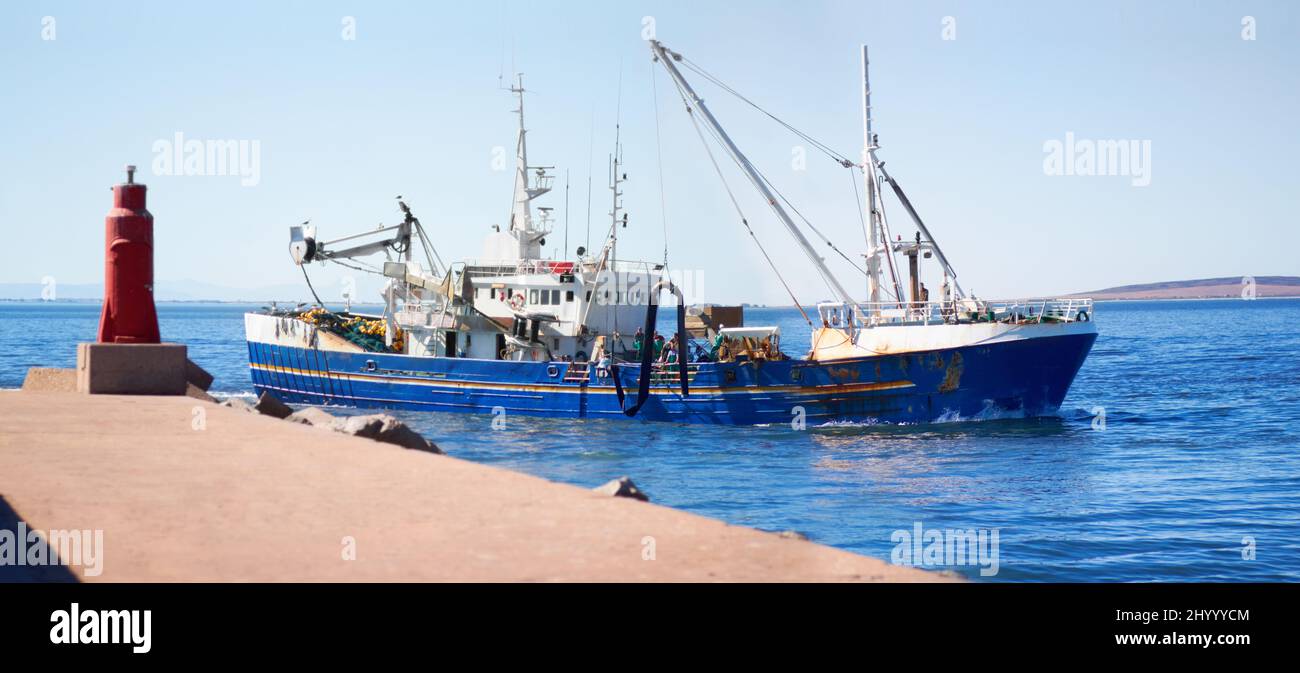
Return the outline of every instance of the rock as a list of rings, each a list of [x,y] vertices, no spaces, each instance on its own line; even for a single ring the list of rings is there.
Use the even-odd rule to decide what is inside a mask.
[[[293,409],[268,392],[263,392],[253,407],[259,413],[281,419],[286,418],[293,413]]]
[[[185,366],[185,377],[187,382],[200,390],[205,392],[209,390],[214,379],[212,375],[191,360],[187,358]]]
[[[65,368],[30,367],[22,384],[22,390],[30,392],[77,392],[77,378],[75,369]]]
[[[382,419],[392,417],[382,414],[375,414],[371,415],[349,416],[338,418],[333,422],[333,429],[343,433],[366,438],[374,439],[383,423]]]
[[[592,490],[603,495],[632,498],[643,501],[649,501],[649,497],[638,488],[628,477],[624,476],[606,483]]]
[[[776,533],[777,536],[782,538],[806,541],[810,539],[805,534],[792,530],[786,530]]]
[[[317,407],[306,407],[295,412],[286,418],[287,421],[332,429],[333,424],[339,419]]]
[[[223,406],[251,413],[256,413],[256,409],[250,404],[244,400],[239,398],[229,398],[220,403]]]
[[[332,425],[333,429],[340,432],[400,446],[405,448],[443,454],[441,449],[405,424],[392,416],[385,414],[375,414],[362,416],[353,416],[335,419]]]
[[[215,398],[210,395],[203,389],[192,383],[187,383],[186,395],[199,400],[210,402],[217,402],[216,398]]]

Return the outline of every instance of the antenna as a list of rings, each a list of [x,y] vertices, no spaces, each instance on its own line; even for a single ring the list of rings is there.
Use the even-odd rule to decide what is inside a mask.
[[[589,129],[590,134],[589,145],[589,160],[588,169],[587,192],[586,231],[586,235],[584,241],[584,247],[590,251],[591,202],[592,196],[592,178],[593,166],[595,126],[594,122],[595,118],[595,107],[593,103],[591,122]]]
[[[566,167],[565,196],[565,216],[564,255],[566,258],[569,253],[568,245],[569,239],[569,207],[570,201],[569,197],[570,193],[570,171]]]
[[[616,104],[616,136],[618,132],[619,124],[621,120],[621,100],[623,72],[622,68],[623,62],[620,57],[618,76],[618,80]]]
[[[613,207],[611,213],[612,220],[611,233],[611,249],[610,258],[612,267],[617,258],[618,216],[621,207],[619,186],[622,181],[620,174],[621,156],[621,103],[623,72],[623,61],[620,56],[618,75],[618,81],[616,102],[615,139],[611,165],[611,189],[613,193]],[[618,290],[617,281],[617,274],[615,274],[615,289]]]
[[[506,48],[506,35],[503,31],[501,45],[501,56],[498,79],[498,88],[504,89],[504,68]],[[506,21],[506,8],[507,0],[501,0],[500,21],[503,25]]]

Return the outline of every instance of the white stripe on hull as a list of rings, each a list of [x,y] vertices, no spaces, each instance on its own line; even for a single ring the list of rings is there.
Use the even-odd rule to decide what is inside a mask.
[[[857,336],[856,345],[877,354],[893,354],[923,351],[929,351],[1038,338],[1096,333],[1097,329],[1093,321],[1071,321],[1073,322],[1030,324],[980,323],[913,325],[889,325],[860,330]]]

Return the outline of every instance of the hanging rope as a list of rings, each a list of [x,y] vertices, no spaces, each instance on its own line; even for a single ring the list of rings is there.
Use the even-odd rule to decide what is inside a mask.
[[[302,264],[300,267],[303,273],[306,282],[318,306],[324,309],[324,306],[316,292],[311,282],[306,268],[306,264]]]

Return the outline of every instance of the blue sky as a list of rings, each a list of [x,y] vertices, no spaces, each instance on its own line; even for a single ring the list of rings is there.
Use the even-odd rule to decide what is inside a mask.
[[[1300,149],[1300,22],[1293,2],[1053,3],[1029,2],[487,2],[477,3],[367,2],[181,3],[7,2],[0,6],[0,223],[4,237],[0,282],[96,283],[102,276],[103,218],[124,164],[137,163],[156,219],[156,278],[243,287],[297,283],[301,277],[287,255],[287,227],[310,218],[327,238],[398,220],[393,197],[402,193],[424,222],[444,259],[478,256],[484,234],[508,214],[512,174],[492,169],[493,149],[513,147],[512,100],[497,88],[500,74],[526,72],[532,162],[555,165],[560,176],[545,205],[555,206],[559,227],[547,249],[563,245],[565,170],[570,174],[570,250],[585,241],[589,157],[593,157],[592,246],[609,227],[605,164],[620,96],[630,221],[619,242],[626,255],[658,261],[664,245],[653,89],[657,85],[670,265],[697,271],[711,300],[789,303],[742,229],[663,71],[653,83],[642,17],[652,17],[658,38],[794,125],[851,157],[861,151],[859,44],[870,44],[876,125],[885,159],[955,264],[963,285],[983,296],[1041,295],[1130,283],[1202,277],[1299,273],[1295,157]],[[852,255],[865,249],[848,172],[809,149],[806,171],[792,169],[792,148],[802,141],[696,77],[694,83],[742,149],[815,224]],[[1044,144],[1070,132],[1077,138],[1150,141],[1150,185],[1137,188],[1127,176],[1045,175]],[[238,176],[153,175],[154,142],[179,132],[189,139],[258,141],[260,180],[245,187]],[[732,167],[727,176],[750,220],[804,302],[828,295],[780,225]],[[313,277],[328,296],[346,271],[313,268]],[[896,203],[888,201],[891,225],[906,237],[914,231]],[[845,284],[861,293],[861,274],[836,265]],[[342,40],[344,17],[355,17],[356,40]],[[1244,16],[1253,16],[1256,40],[1242,40]],[[53,17],[54,40],[43,39],[44,17]],[[956,39],[944,40],[945,17],[952,17]]]

